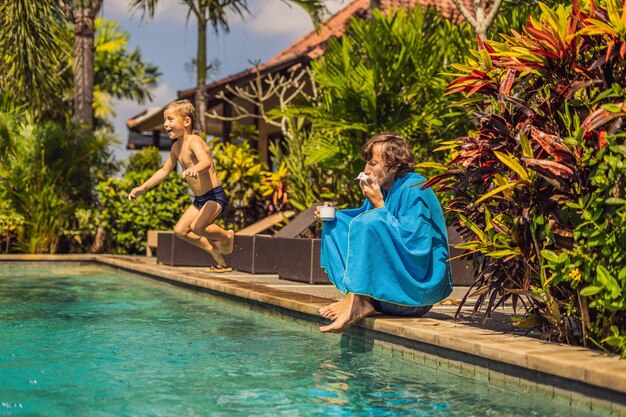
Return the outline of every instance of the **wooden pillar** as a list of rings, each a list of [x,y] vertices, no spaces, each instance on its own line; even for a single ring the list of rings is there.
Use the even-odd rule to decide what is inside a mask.
[[[230,137],[232,130],[232,122],[225,119],[222,123],[222,135],[225,142],[230,142]],[[223,102],[223,117],[232,117],[232,108],[229,102]]]
[[[152,133],[152,145],[160,149],[160,131],[158,130],[153,130]]]

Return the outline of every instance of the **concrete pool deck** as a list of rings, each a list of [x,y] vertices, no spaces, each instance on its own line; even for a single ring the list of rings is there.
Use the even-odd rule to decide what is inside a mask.
[[[455,369],[459,375],[518,391],[531,392],[546,392],[551,395],[593,410],[600,408],[607,410],[614,416],[626,417],[626,360],[586,348],[548,342],[528,336],[510,324],[511,317],[514,313],[509,305],[498,310],[491,319],[483,323],[478,319],[471,319],[471,312],[474,302],[470,299],[462,311],[459,320],[453,321],[460,300],[468,288],[456,288],[450,297],[434,307],[425,317],[412,319],[379,316],[365,319],[348,331],[373,334],[379,344],[416,362],[428,361],[445,370]],[[343,295],[331,285],[312,285],[280,280],[276,274],[254,275],[237,271],[219,274],[207,272],[207,268],[187,267],[174,267],[158,264],[153,257],[112,255],[0,255],[0,261],[17,261],[94,262],[149,276],[161,280],[228,296],[255,304],[288,311],[320,323],[329,322],[318,316],[318,309]]]

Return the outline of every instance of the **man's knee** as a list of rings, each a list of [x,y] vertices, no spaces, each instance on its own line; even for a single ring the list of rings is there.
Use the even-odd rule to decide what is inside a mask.
[[[173,231],[175,235],[179,237],[183,237],[187,235],[191,230],[187,227],[176,225]]]
[[[196,234],[200,236],[202,236],[205,232],[208,225],[201,223],[203,222],[193,221],[191,225],[191,231]]]

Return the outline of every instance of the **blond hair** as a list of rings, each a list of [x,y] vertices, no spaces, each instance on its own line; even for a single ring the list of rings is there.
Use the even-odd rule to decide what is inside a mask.
[[[194,105],[190,101],[186,99],[182,99],[173,102],[167,105],[164,110],[172,109],[175,113],[183,118],[188,117],[191,119],[191,128],[193,132],[195,130],[195,126],[196,114]]]

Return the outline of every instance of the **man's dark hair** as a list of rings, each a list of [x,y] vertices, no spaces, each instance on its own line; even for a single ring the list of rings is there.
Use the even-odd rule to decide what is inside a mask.
[[[362,146],[361,157],[366,162],[372,159],[374,145],[382,144],[381,150],[384,160],[384,165],[389,168],[396,169],[395,179],[399,178],[414,170],[416,164],[415,157],[409,144],[398,134],[394,132],[383,132],[372,137]]]

